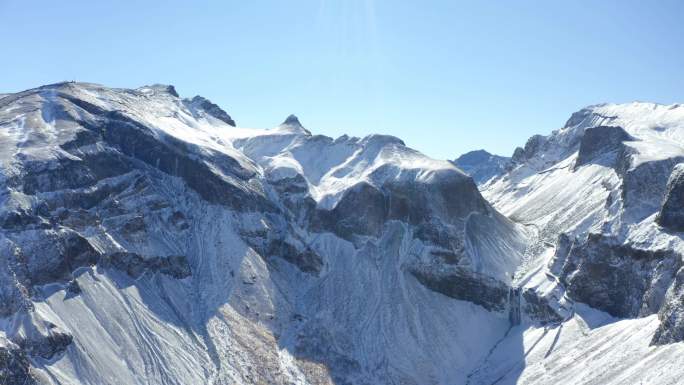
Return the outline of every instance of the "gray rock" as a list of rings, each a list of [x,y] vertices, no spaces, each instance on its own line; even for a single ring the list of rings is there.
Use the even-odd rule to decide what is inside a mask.
[[[590,162],[601,161],[610,166],[615,166],[618,157],[617,153],[622,147],[622,142],[634,139],[621,127],[613,126],[598,126],[596,127],[590,127],[585,130],[581,140],[577,159],[575,165],[575,169]],[[610,159],[604,159],[608,155],[613,155],[608,157]]]
[[[193,107],[198,108],[204,111],[215,118],[220,120],[226,123],[231,126],[235,126],[236,125],[235,121],[231,118],[229,114],[222,109],[217,105],[213,103],[209,100],[198,95],[189,100],[186,99],[183,101]]]
[[[136,253],[128,252],[118,252],[105,255],[100,259],[98,266],[105,268],[114,268],[125,272],[133,278],[137,278],[146,273],[159,273],[167,275],[177,279],[182,279],[191,275],[191,269],[185,256],[177,256],[175,255],[162,257],[158,256],[143,256]]]
[[[523,308],[525,316],[526,315],[531,319],[542,324],[558,323],[564,320],[550,305],[547,299],[542,297],[532,289],[524,289],[522,295],[524,302]]]
[[[16,272],[20,280],[28,287],[35,285],[41,285],[53,282],[66,282],[70,280],[72,272],[80,267],[94,265],[99,260],[99,254],[84,237],[71,230],[64,229],[57,231],[49,230],[27,231],[11,235],[16,237],[18,250],[15,259],[15,263],[18,268]]]
[[[46,359],[52,359],[55,355],[63,353],[73,341],[72,335],[62,330],[55,325],[48,322],[47,329],[47,335],[32,335],[31,337],[23,338],[18,338],[13,341],[15,343],[28,355],[32,357],[40,357]]]
[[[313,220],[313,229],[319,229],[333,232],[343,238],[350,239],[355,235],[379,236],[384,224],[389,218],[389,210],[385,194],[374,186],[366,182],[361,182],[347,191],[337,204],[332,210],[318,210]]]
[[[664,200],[661,207],[656,220],[660,225],[670,230],[680,232],[684,231],[684,163],[679,163],[673,170],[668,181]]]
[[[32,385],[37,384],[37,382],[30,372],[30,361],[25,352],[17,346],[11,342],[0,347],[0,384],[7,385]]]
[[[568,295],[572,298],[617,317],[627,318],[654,314],[659,310],[668,288],[681,264],[681,256],[670,250],[655,251],[639,249],[633,245],[621,244],[614,239],[597,234],[590,234],[586,241],[574,243],[563,266],[560,278],[565,285]]]
[[[286,118],[282,124],[287,125],[293,125],[302,126],[297,116],[293,114],[291,114]]]
[[[414,264],[409,267],[408,271],[420,282],[429,289],[447,296],[453,298],[474,303],[488,310],[495,311],[505,311],[509,302],[509,288],[506,284],[484,275],[476,273],[460,267],[453,267],[445,269],[438,269],[428,265],[422,264]]]
[[[491,154],[484,150],[477,150],[463,154],[453,161],[456,166],[472,177],[475,182],[479,185],[491,179],[504,173],[509,165],[511,158]]]
[[[649,216],[661,210],[668,193],[668,181],[676,165],[684,160],[682,157],[675,157],[661,160],[645,162],[633,167],[627,169],[623,173],[623,181],[620,192],[625,208],[629,215],[633,216],[633,220],[640,221]]]
[[[379,186],[366,182],[361,182],[347,191],[332,210],[319,210],[313,220],[313,228],[333,232],[346,239],[352,239],[354,235],[378,236],[385,223],[390,220],[397,220],[417,227],[416,234],[420,238],[449,250],[461,248],[463,236],[462,221],[472,212],[487,214],[490,208],[482,197],[472,179],[454,170],[435,171],[435,177],[428,183],[418,182],[409,176],[405,180],[391,180]],[[373,173],[380,174],[393,171],[381,167]]]
[[[546,137],[539,135],[534,135],[529,138],[524,147],[525,148],[518,147],[515,149],[513,154],[510,160],[515,164],[523,163],[532,158],[542,149],[546,142]]]
[[[169,136],[159,137],[143,124],[118,111],[106,111],[85,101],[66,94],[57,95],[90,115],[90,119],[85,120],[79,117],[70,118],[92,133],[98,143],[103,143],[108,147],[72,167],[63,168],[66,182],[77,178],[69,175],[75,174],[79,178],[61,189],[89,186],[104,178],[122,174],[138,168],[136,162],[141,161],[149,166],[170,175],[180,177],[194,190],[206,200],[213,203],[227,205],[240,210],[254,210],[271,211],[275,208],[263,195],[262,187],[255,179],[255,173],[242,167],[238,161],[227,155],[220,153],[207,154],[196,146]],[[213,169],[221,170],[219,175]],[[51,178],[57,180],[62,178]]]
[[[664,304],[658,314],[660,320],[660,324],[652,339],[651,344],[660,345],[684,341],[684,269],[680,269],[676,276],[675,281],[668,291]]]
[[[271,217],[268,226],[269,230],[256,232],[252,231],[242,231],[241,234],[245,242],[253,248],[268,261],[272,258],[279,258],[291,263],[303,272],[314,275],[318,275],[324,264],[322,257],[309,247],[299,240],[288,236],[291,230],[290,225],[275,218]]]

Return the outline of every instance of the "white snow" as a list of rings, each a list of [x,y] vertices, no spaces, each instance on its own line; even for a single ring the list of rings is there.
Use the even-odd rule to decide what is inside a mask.
[[[493,352],[483,367],[470,378],[469,385],[492,384],[543,385],[547,384],[570,385],[613,385],[652,384],[675,385],[681,383],[681,369],[684,364],[684,342],[661,347],[649,346],[650,340],[659,323],[656,315],[638,319],[622,320],[613,319],[605,314],[584,306],[571,320],[551,327],[520,326],[512,330]]]

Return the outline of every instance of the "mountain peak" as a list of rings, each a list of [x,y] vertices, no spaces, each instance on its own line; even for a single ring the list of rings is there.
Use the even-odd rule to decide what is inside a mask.
[[[452,162],[463,171],[472,177],[477,184],[483,184],[492,178],[502,174],[510,161],[510,158],[492,154],[483,149],[464,153]]]
[[[295,125],[302,126],[297,116],[293,114],[290,114],[285,120],[282,124],[287,125]]]
[[[199,95],[195,95],[191,100],[185,99],[186,104],[201,109],[211,116],[224,122],[229,125],[234,126],[237,124],[235,122],[230,115],[216,104],[205,98]]]
[[[301,123],[296,115],[290,114],[283,122],[279,127],[282,127],[294,132],[303,133],[307,135],[311,134]]]

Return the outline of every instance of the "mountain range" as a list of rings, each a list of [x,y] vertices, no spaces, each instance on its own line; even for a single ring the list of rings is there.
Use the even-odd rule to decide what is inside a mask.
[[[124,90],[88,83],[65,82],[0,96],[0,295],[0,384],[676,384],[684,373],[684,106],[643,103],[595,105],[575,112],[561,129],[531,138],[508,159],[477,150],[452,161],[432,160],[391,135],[332,138],[311,133],[294,114],[272,129],[241,128],[225,110],[203,97],[181,98],[173,86],[156,85]]]

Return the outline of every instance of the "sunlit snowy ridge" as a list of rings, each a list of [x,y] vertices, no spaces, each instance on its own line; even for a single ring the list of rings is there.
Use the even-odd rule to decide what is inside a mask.
[[[272,129],[243,128],[227,113],[203,97],[181,98],[172,86],[155,85],[128,90],[83,83],[60,83],[0,97],[0,264],[0,366],[0,383],[81,384],[557,384],[674,384],[684,372],[684,298],[682,265],[684,218],[684,150],[684,107],[641,103],[593,106],[574,114],[564,128],[532,139],[510,159],[482,157],[499,163],[486,168],[479,186],[451,162],[431,159],[387,135],[331,138],[313,134],[293,115]]]

